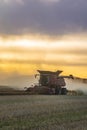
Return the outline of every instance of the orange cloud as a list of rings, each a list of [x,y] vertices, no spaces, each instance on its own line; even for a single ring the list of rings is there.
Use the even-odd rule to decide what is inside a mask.
[[[36,36],[36,38],[33,36],[13,37],[1,37],[0,42],[0,69],[7,72],[11,73],[12,72],[17,71],[20,73],[33,73],[38,69],[49,69],[49,68],[53,70],[64,67],[68,69],[69,68],[73,67],[74,69],[73,71],[71,69],[71,72],[76,72],[74,71],[77,66],[81,68],[82,67],[86,69],[87,63],[87,56],[86,58],[87,52],[87,45],[86,43],[87,39],[84,34],[83,36],[82,34],[80,38],[77,36],[79,35],[75,36],[71,35],[73,36],[68,36],[58,39],[52,39],[44,37],[43,40],[41,36]],[[83,74],[87,72],[84,72],[83,70]],[[78,71],[79,73],[79,70]]]

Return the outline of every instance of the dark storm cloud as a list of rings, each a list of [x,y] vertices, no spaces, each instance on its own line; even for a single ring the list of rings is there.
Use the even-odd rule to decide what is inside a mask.
[[[87,0],[62,0],[54,2],[46,2],[48,1],[43,2],[43,0],[22,0],[22,2],[21,4],[21,0],[18,0],[20,2],[16,2],[18,1],[16,0],[8,0],[7,2],[3,2],[4,0],[0,2],[0,33],[3,34],[22,34],[35,33],[52,35],[63,34],[81,32],[83,32],[87,30]]]

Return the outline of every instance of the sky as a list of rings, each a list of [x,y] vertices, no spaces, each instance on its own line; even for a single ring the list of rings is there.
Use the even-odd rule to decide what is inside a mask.
[[[6,77],[14,77],[14,75],[16,75],[20,77],[23,75],[31,75],[35,74],[37,69],[46,70],[50,70],[54,71],[58,70],[62,70],[65,72],[62,74],[67,75],[72,74],[79,77],[86,78],[87,78],[87,0],[0,0],[0,74],[2,77],[0,81],[3,79],[5,80]]]

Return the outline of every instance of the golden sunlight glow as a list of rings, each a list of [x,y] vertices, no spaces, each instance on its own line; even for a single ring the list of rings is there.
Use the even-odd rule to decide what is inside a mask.
[[[42,48],[42,47],[51,49],[58,48],[58,47],[61,48],[68,48],[77,47],[81,47],[85,45],[87,48],[87,42],[86,41],[87,39],[83,39],[85,40],[81,39],[77,38],[79,37],[73,38],[70,37],[70,38],[61,39],[57,40],[59,39],[54,40],[44,39],[45,40],[41,39],[33,39],[35,38],[29,39],[27,37],[27,39],[20,37],[21,38],[12,39],[2,40],[4,39],[0,38],[0,46],[7,47],[25,47],[25,48],[29,47],[33,47],[37,48],[35,47],[39,48],[38,47]]]
[[[87,47],[87,40],[86,36],[75,36],[71,35],[73,36],[66,36],[57,39],[47,38],[40,38],[42,37],[37,38],[31,37],[33,38],[24,37],[12,38],[8,37],[6,38],[0,37],[0,71],[11,73],[16,71],[16,72],[24,74],[31,74],[35,73],[37,69],[55,70],[60,69],[65,71],[65,75],[66,74],[70,73],[75,74],[81,77],[87,77],[87,71],[86,73],[87,67],[87,56],[86,58],[87,51],[86,53]]]

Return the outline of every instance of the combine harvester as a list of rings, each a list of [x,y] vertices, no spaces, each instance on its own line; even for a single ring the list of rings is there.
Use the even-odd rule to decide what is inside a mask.
[[[35,78],[38,76],[40,76],[38,85],[36,85],[33,87],[28,88],[27,87],[26,92],[28,92],[32,94],[51,94],[62,95],[66,95],[68,91],[67,90],[65,86],[66,86],[65,79],[66,78],[72,78],[73,80],[73,76],[72,75],[66,76],[61,76],[59,75],[63,72],[59,70],[55,72],[49,71],[44,71],[38,70],[39,74],[37,74],[36,73]]]
[[[0,94],[1,95],[30,95],[34,94],[33,95],[37,94],[52,95],[67,95],[67,92],[69,95],[69,93],[73,95],[73,94],[76,95],[77,95],[77,92],[76,91],[68,90],[70,87],[70,86],[66,88],[66,85],[65,78],[69,80],[72,83],[76,83],[73,85],[76,87],[75,85],[77,85],[77,83],[82,83],[85,87],[87,84],[87,79],[85,79],[77,77],[73,77],[72,75],[66,76],[59,75],[64,71],[57,70],[59,71],[54,72],[50,71],[46,71],[38,70],[38,73],[40,74],[36,74],[35,77],[36,79],[39,75],[39,79],[38,84],[27,88],[24,89],[26,90],[15,90],[11,89],[11,91],[6,89],[5,88],[3,92],[1,89]],[[67,82],[67,86],[69,85],[68,83],[70,82]],[[75,81],[72,81],[73,80]],[[71,87],[72,89],[72,86]]]

